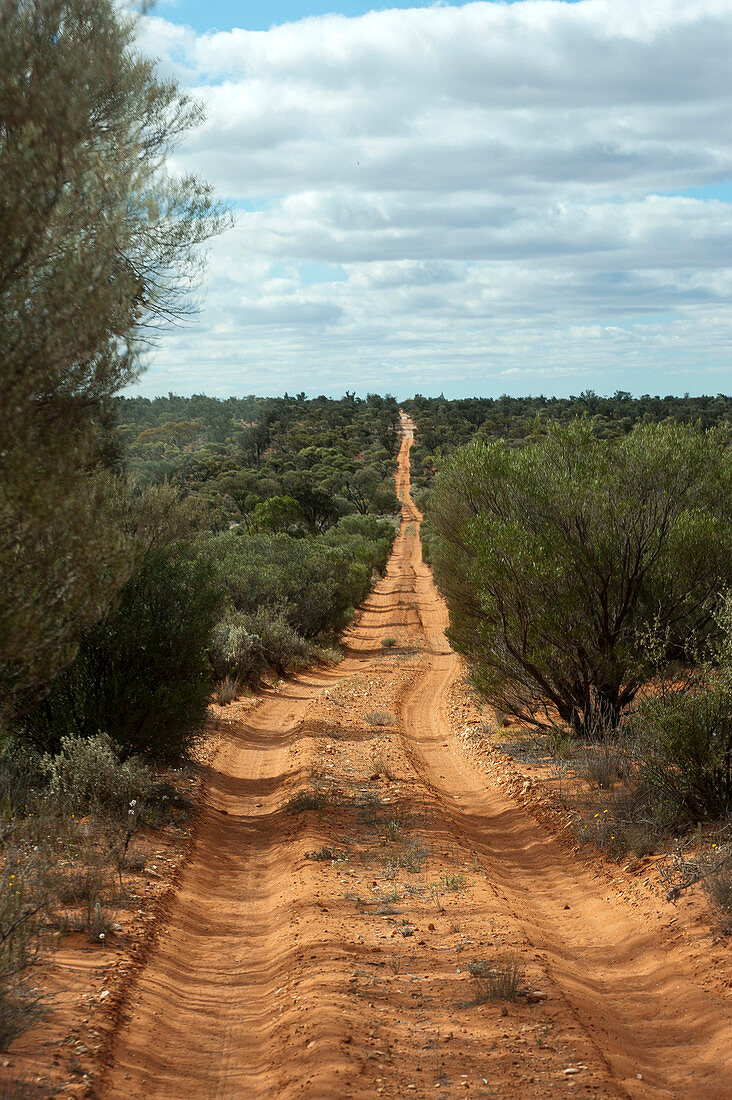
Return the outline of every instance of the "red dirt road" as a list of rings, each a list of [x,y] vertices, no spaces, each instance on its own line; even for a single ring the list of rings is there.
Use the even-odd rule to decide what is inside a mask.
[[[702,949],[647,894],[612,896],[608,877],[585,867],[497,785],[455,737],[453,713],[461,669],[443,636],[448,616],[420,554],[419,515],[409,493],[410,424],[405,420],[398,479],[403,521],[386,577],[375,586],[347,638],[347,657],[335,669],[310,671],[264,694],[256,707],[238,703],[222,711],[229,721],[207,782],[196,837],[165,924],[143,969],[129,986],[108,1063],[94,1094],[103,1098],[297,1098],[469,1096],[540,1097],[574,1091],[580,1096],[710,1098],[732,1097],[732,1005],[725,947]],[[508,955],[521,961],[528,995],[510,1004],[481,1000],[476,970],[496,968]],[[302,791],[316,792],[315,809],[291,802]]]

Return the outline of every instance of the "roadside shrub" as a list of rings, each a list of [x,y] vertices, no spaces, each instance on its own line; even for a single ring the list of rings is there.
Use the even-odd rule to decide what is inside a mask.
[[[220,609],[220,591],[205,560],[191,557],[182,549],[168,548],[149,552],[137,574],[124,586],[117,609],[106,619],[84,634],[75,663],[55,681],[47,701],[28,718],[26,730],[38,746],[52,752],[59,748],[63,737],[93,738],[100,730],[108,734],[123,757],[140,754],[173,763],[185,758],[204,724],[211,688],[211,674],[206,652]]]
[[[436,578],[450,606],[449,641],[470,663],[475,684],[492,704],[531,724],[546,727],[558,718],[577,733],[591,734],[598,716],[613,727],[653,673],[643,634],[653,626],[664,639],[664,666],[689,656],[690,641],[713,638],[718,630],[713,614],[719,591],[732,582],[732,524],[728,505],[732,489],[732,454],[723,433],[680,424],[636,425],[630,433],[612,442],[595,438],[591,423],[579,420],[565,426],[552,426],[531,444],[511,451],[501,441],[485,445],[479,440],[456,452],[442,467],[430,504],[431,546]]]
[[[249,617],[240,612],[229,610],[221,621],[217,623],[212,633],[208,649],[208,656],[215,676],[219,681],[236,680],[256,687],[267,666],[267,660],[261,639],[252,628]]]
[[[605,744],[590,747],[581,754],[576,765],[577,772],[591,785],[603,790],[610,790],[617,781],[623,778],[628,772],[629,763],[626,754],[616,746]]]
[[[702,879],[702,885],[709,904],[718,919],[722,931],[726,934],[732,933],[732,867],[728,861],[717,870],[709,874]]]
[[[396,531],[392,521],[372,515],[346,515],[320,538],[325,544],[347,550],[353,559],[366,565],[370,572],[374,570],[383,575],[395,537]]]
[[[260,640],[265,660],[281,676],[287,668],[304,664],[318,657],[319,651],[315,645],[302,636],[298,632],[287,620],[285,615],[269,608],[261,608],[248,619],[252,629]]]
[[[206,549],[233,609],[250,616],[274,605],[284,621],[302,637],[309,639],[340,632],[350,620],[352,609],[362,599],[370,584],[370,569],[361,563],[354,562],[344,550],[323,544],[318,538],[296,539],[285,534],[267,535],[241,535],[230,532],[210,540]]]
[[[3,848],[0,864],[0,1049],[5,1049],[11,1041],[37,1018],[39,1010],[38,998],[27,986],[27,971],[36,960],[43,945],[43,929],[54,899],[52,864],[49,854],[43,846],[28,850],[6,843]]]
[[[669,825],[693,824],[697,821],[724,815],[732,811],[732,692],[727,683],[711,681],[682,691],[669,691],[661,695],[644,699],[637,708],[632,721],[634,739],[633,752],[640,782],[655,806],[659,820]]]
[[[291,814],[295,814],[312,810],[321,810],[327,806],[329,799],[327,793],[320,789],[314,787],[300,792],[288,800],[286,806],[286,811]]]
[[[48,780],[49,793],[68,813],[83,814],[102,811],[125,814],[131,802],[144,800],[154,783],[154,772],[140,760],[132,757],[120,763],[108,734],[99,734],[89,739],[78,736],[69,736],[62,738],[60,753],[44,758],[44,767]]]
[[[387,726],[393,724],[395,720],[394,714],[379,710],[369,711],[365,716],[365,720],[372,725],[381,726]]]

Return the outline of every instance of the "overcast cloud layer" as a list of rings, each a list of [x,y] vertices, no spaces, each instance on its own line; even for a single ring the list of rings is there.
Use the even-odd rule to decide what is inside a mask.
[[[204,36],[155,16],[145,21],[139,43],[207,103],[208,119],[179,152],[174,167],[199,172],[237,205],[237,226],[212,246],[204,310],[192,325],[166,334],[137,392],[246,393],[376,391],[460,394],[581,391],[715,392],[729,390],[732,272],[732,144],[732,0],[583,0],[579,3],[528,0],[511,5],[495,3],[374,12],[360,18],[322,16],[260,32],[240,30]]]

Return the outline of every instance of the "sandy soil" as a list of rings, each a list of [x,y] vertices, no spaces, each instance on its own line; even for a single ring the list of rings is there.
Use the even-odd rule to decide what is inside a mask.
[[[377,584],[346,639],[346,657],[336,668],[309,671],[265,692],[256,704],[232,704],[207,776],[195,838],[147,950],[128,972],[112,1007],[92,1095],[104,1098],[298,1098],[470,1096],[541,1097],[573,1091],[584,1097],[732,1097],[732,977],[727,952],[632,877],[579,859],[512,790],[505,765],[467,750],[459,731],[476,714],[460,678],[460,664],[443,637],[448,616],[420,554],[418,513],[409,494],[410,423],[405,421],[398,480],[403,522],[385,578]],[[507,960],[521,967],[521,995],[511,1003],[484,999],[488,984]]]

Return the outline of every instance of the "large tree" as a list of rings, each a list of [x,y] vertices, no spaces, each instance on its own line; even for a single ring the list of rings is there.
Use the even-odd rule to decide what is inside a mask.
[[[558,718],[578,728],[590,727],[599,715],[614,722],[649,674],[648,632],[662,640],[667,658],[681,657],[693,639],[703,638],[713,627],[713,613],[720,592],[732,583],[732,460],[723,433],[670,424],[639,426],[618,442],[599,441],[586,421],[552,429],[533,444],[511,451],[501,443],[468,445],[452,457],[439,475],[429,513],[435,574],[451,609],[449,636],[456,649],[469,659],[476,681],[489,699],[506,711],[541,726]]]
[[[172,82],[158,79],[154,63],[135,52],[133,21],[123,18],[112,0],[0,0],[0,451],[0,710],[12,715],[26,710],[46,682],[71,660],[82,627],[98,619],[132,568],[125,537],[106,522],[107,484],[96,472],[100,457],[100,427],[107,399],[126,385],[139,370],[139,353],[156,322],[187,310],[200,270],[199,244],[223,227],[227,217],[204,184],[192,176],[174,180],[166,172],[166,157],[202,113]]]

